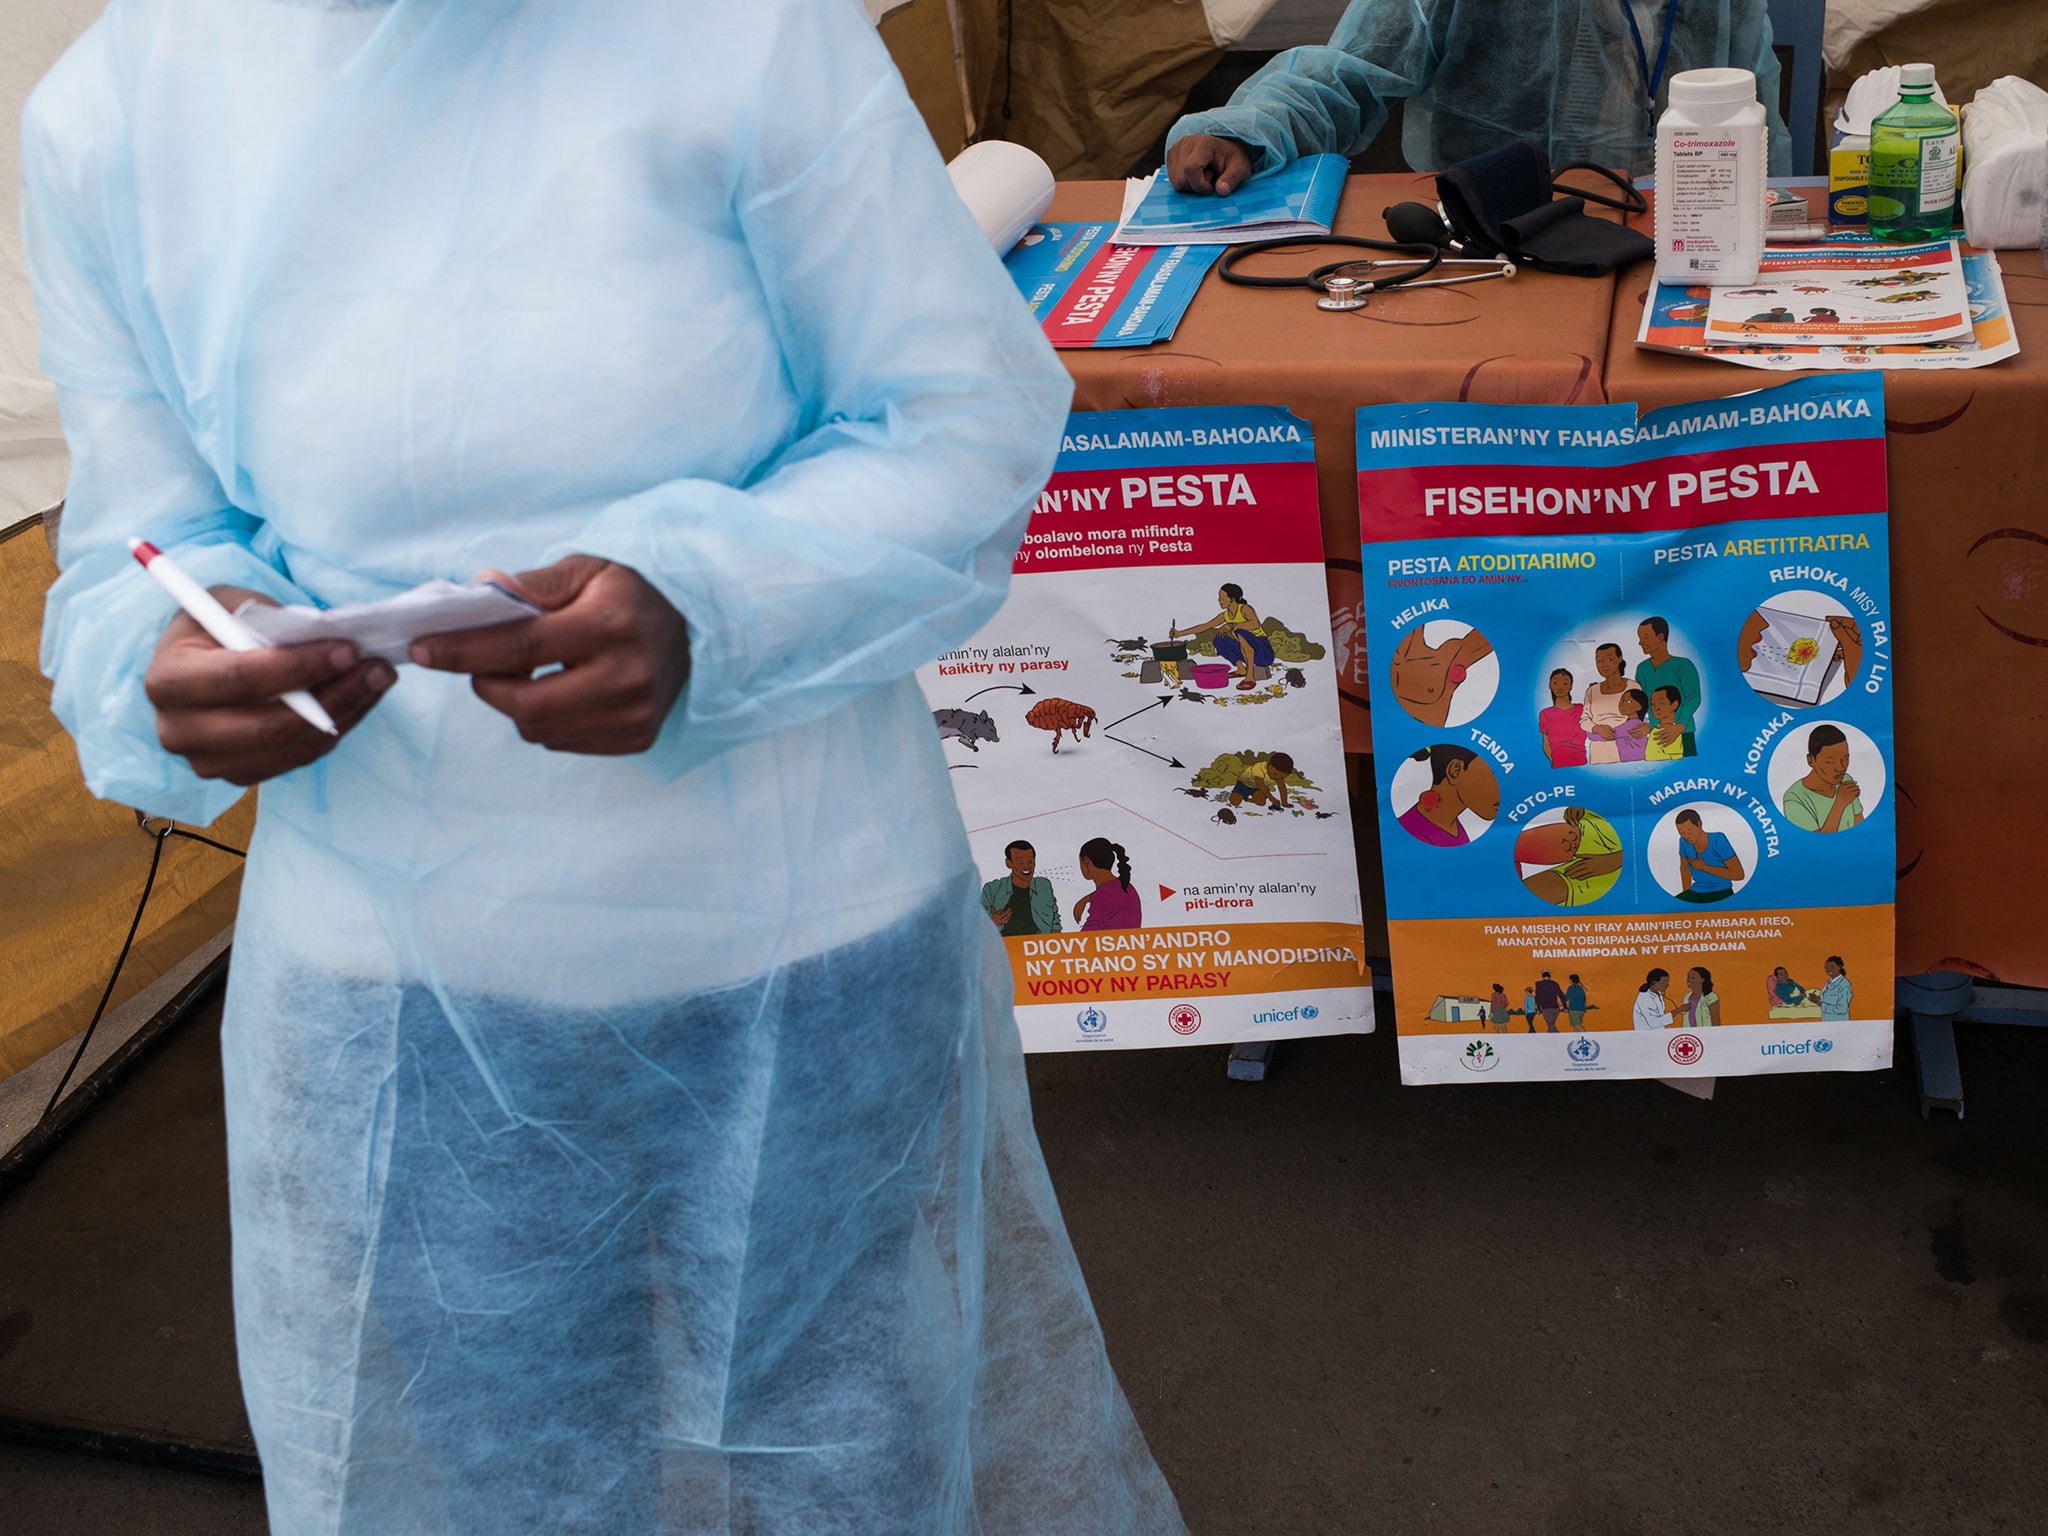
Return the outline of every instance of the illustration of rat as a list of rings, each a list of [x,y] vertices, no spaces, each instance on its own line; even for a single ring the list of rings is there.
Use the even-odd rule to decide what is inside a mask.
[[[944,708],[931,711],[941,739],[954,739],[960,741],[971,750],[978,752],[981,741],[998,742],[999,738],[995,722],[986,711],[970,712],[960,708]]]
[[[1300,689],[1306,686],[1305,676],[1302,670],[1298,668],[1291,668],[1286,671],[1284,678],[1286,685],[1292,688]]]

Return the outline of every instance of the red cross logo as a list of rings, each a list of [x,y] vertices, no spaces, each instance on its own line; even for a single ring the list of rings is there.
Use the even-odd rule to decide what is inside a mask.
[[[1187,1004],[1179,1004],[1171,1010],[1169,1016],[1169,1026],[1176,1034],[1191,1035],[1199,1029],[1201,1021],[1201,1015],[1195,1007]]]
[[[1673,1062],[1682,1066],[1689,1066],[1698,1062],[1704,1055],[1704,1044],[1697,1035],[1688,1032],[1675,1035],[1668,1043],[1667,1052]]]

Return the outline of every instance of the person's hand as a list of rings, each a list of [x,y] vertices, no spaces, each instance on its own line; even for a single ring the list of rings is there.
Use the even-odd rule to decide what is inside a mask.
[[[1666,725],[1659,726],[1654,733],[1657,741],[1661,744],[1668,746],[1680,740],[1684,734],[1682,726],[1674,722]]]
[[[282,702],[283,693],[301,689],[313,693],[343,735],[362,719],[397,678],[393,667],[379,659],[359,660],[352,644],[329,641],[236,653],[221,646],[191,617],[181,612],[164,629],[143,680],[144,692],[156,709],[158,739],[165,750],[185,758],[197,775],[247,787],[312,763],[339,742],[301,719]],[[269,597],[222,585],[211,591],[231,611],[247,598],[271,605]]]
[[[1854,799],[1859,793],[1858,785],[1852,777],[1845,776],[1838,785],[1833,798],[1838,802],[1844,802]]]
[[[1843,615],[1832,615],[1827,622],[1842,654],[1844,683],[1854,680],[1859,668],[1863,643],[1860,628],[1853,618]]]
[[[628,567],[588,555],[570,555],[550,566],[508,577],[496,572],[483,573],[548,610],[539,616],[489,627],[425,637],[412,646],[412,660],[431,669],[471,674],[476,695],[514,721],[522,738],[552,750],[601,755],[635,754],[650,749],[687,681],[690,664],[688,628],[681,614],[643,577]],[[561,669],[536,678],[535,670],[559,664]]]
[[[1739,670],[1745,673],[1750,670],[1761,639],[1768,627],[1768,623],[1759,612],[1753,610],[1745,620],[1738,634],[1737,658]]]
[[[1006,907],[989,914],[993,923],[1000,928],[1007,924],[1011,916],[1011,908]]]
[[[1603,724],[1594,726],[1592,734],[1601,740],[1612,741],[1616,739],[1616,732],[1613,726]]]
[[[1252,175],[1253,165],[1248,147],[1235,140],[1215,136],[1195,134],[1179,140],[1168,150],[1165,165],[1171,184],[1180,191],[1201,194],[1229,195]]]
[[[1561,867],[1560,872],[1568,878],[1588,878],[1597,873],[1589,859],[1577,859]]]

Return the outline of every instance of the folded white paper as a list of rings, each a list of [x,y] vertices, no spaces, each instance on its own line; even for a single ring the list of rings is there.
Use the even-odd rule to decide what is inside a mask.
[[[501,624],[539,615],[543,610],[493,582],[460,583],[436,579],[387,599],[320,610],[301,605],[276,606],[249,601],[239,606],[234,616],[260,637],[277,646],[336,639],[353,642],[364,657],[377,656],[396,665],[408,661],[411,642],[425,636]]]

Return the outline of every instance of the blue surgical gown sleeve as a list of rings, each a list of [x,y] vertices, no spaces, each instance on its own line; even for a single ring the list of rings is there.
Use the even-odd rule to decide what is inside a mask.
[[[1765,105],[1767,121],[1768,173],[1775,178],[1792,175],[1790,134],[1779,108],[1781,85],[1780,66],[1773,48],[1773,37],[1767,7],[1759,2],[1730,7],[1728,60],[1731,66],[1750,69],[1757,77],[1757,98]],[[1811,134],[1814,125],[1808,123],[1803,130]]]
[[[819,718],[971,636],[1000,606],[1031,501],[1051,470],[1072,385],[955,193],[928,133],[872,38],[848,38],[849,47],[872,48],[876,67],[819,70],[812,110],[756,122],[736,176],[736,210],[804,417],[804,430],[747,485],[678,479],[614,502],[553,554],[582,551],[629,565],[657,586],[689,622],[692,668],[688,687],[647,766],[658,774],[685,770],[740,742]]]
[[[40,666],[53,682],[52,707],[76,743],[86,783],[95,795],[195,824],[210,823],[245,793],[239,786],[202,779],[158,744],[154,710],[143,693],[143,678],[156,643],[177,607],[129,555],[127,537],[144,537],[172,556],[203,586],[233,585],[265,593],[281,602],[306,602],[275,560],[258,552],[265,539],[261,522],[231,505],[139,347],[108,257],[108,232],[94,217],[108,206],[84,145],[60,145],[43,132],[32,102],[23,133],[23,230],[28,266],[38,309],[41,366],[56,386],[72,468],[59,528],[59,576],[47,597]]]
[[[1268,171],[1292,159],[1318,153],[1362,153],[1387,122],[1390,102],[1418,95],[1429,86],[1443,57],[1437,17],[1426,13],[1421,0],[1352,0],[1328,45],[1299,47],[1281,52],[1245,82],[1224,107],[1183,117],[1168,134],[1168,145],[1194,133],[1236,139],[1254,150],[1254,172]]]

